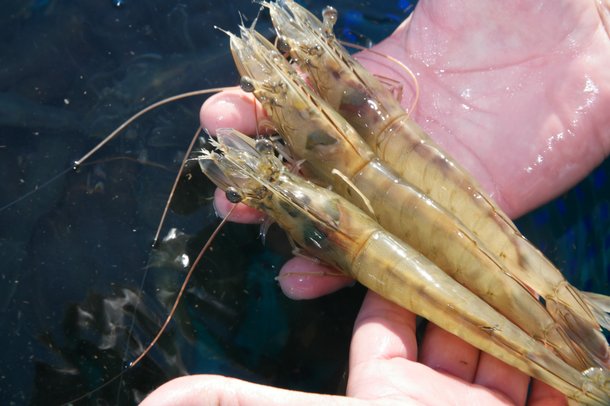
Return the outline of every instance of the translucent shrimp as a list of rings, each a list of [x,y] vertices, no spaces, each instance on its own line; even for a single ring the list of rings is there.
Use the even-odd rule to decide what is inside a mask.
[[[610,401],[606,386],[607,372],[599,368],[592,368],[582,373],[564,362],[553,352],[496,311],[476,295],[455,281],[422,254],[384,230],[366,214],[333,192],[315,185],[288,171],[265,142],[256,144],[250,139],[233,130],[220,131],[217,145],[219,152],[204,152],[199,161],[201,168],[210,179],[225,191],[232,202],[239,201],[263,211],[277,222],[304,251],[340,269],[374,291],[397,304],[424,317],[482,350],[559,390],[575,402],[602,406]]]
[[[543,254],[526,240],[512,222],[483,190],[474,179],[432,141],[428,136],[409,116],[386,88],[346,52],[333,35],[332,28],[337,16],[333,8],[326,8],[323,23],[305,9],[291,0],[274,3],[266,3],[284,51],[288,50],[308,77],[318,93],[351,124],[380,158],[387,163],[405,179],[452,213],[520,280],[544,298],[548,310],[559,320],[570,327],[569,331],[583,342],[589,343],[589,350],[604,364],[610,361],[607,344],[599,332],[600,324],[608,329],[610,324],[603,308],[608,306],[608,297],[596,298],[580,292],[568,283],[558,269],[545,258]]]
[[[305,160],[301,169],[325,185],[331,185],[336,192],[362,208],[370,211],[379,224],[425,255],[438,266],[531,335],[555,349],[564,360],[580,370],[595,366],[605,366],[599,354],[606,350],[607,345],[604,336],[600,337],[593,352],[590,348],[590,342],[574,338],[568,326],[558,324],[519,279],[513,277],[510,270],[506,268],[489,252],[473,233],[451,214],[420,191],[403,180],[380,161],[345,120],[314,94],[284,59],[273,49],[272,45],[253,30],[242,29],[242,39],[231,34],[231,45],[240,73],[252,76],[242,78],[242,86],[253,93],[262,103],[270,118],[296,156]]]

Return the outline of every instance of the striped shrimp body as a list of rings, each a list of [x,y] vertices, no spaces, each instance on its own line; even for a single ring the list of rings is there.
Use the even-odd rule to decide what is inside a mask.
[[[387,232],[366,214],[333,192],[315,185],[289,172],[273,154],[267,143],[253,145],[253,141],[233,130],[220,131],[218,145],[219,152],[205,152],[199,160],[202,170],[213,182],[226,191],[231,201],[239,201],[261,210],[274,219],[302,249],[354,277],[367,287],[399,305],[424,317],[468,342],[528,374],[547,383],[561,391],[576,402],[595,405],[608,404],[610,398],[598,381],[604,372],[597,367],[582,373],[561,360],[556,354],[522,330],[470,291],[455,281],[422,254]]]
[[[587,344],[592,356],[607,365],[610,360],[607,343],[600,331],[600,324],[608,329],[610,325],[603,309],[607,298],[595,299],[591,294],[583,294],[567,282],[559,270],[545,258],[543,254],[525,239],[512,222],[482,190],[478,183],[432,141],[428,136],[406,113],[388,90],[345,51],[332,34],[332,27],[336,18],[336,11],[327,8],[322,23],[307,10],[290,0],[279,3],[266,3],[283,47],[287,48],[302,70],[309,75],[309,79],[319,94],[351,124],[378,156],[405,179],[453,214],[483,242],[486,248],[520,280],[545,299],[548,309],[556,319],[567,325],[574,337]]]
[[[332,186],[334,191],[364,209],[369,211],[380,225],[426,256],[438,266],[532,336],[554,348],[566,362],[580,370],[603,365],[577,340],[573,340],[569,333],[553,319],[544,307],[519,280],[514,278],[460,221],[416,188],[412,187],[381,162],[344,119],[313,93],[281,56],[272,50],[272,45],[253,30],[242,29],[242,38],[231,35],[231,46],[241,73],[249,76],[242,80],[243,88],[252,91],[261,102],[293,153],[305,161],[302,169],[323,184]],[[329,170],[329,162],[334,170]]]

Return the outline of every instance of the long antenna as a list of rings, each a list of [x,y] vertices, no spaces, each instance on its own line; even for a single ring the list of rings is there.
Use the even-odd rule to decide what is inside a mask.
[[[149,352],[159,339],[174,315],[179,303],[180,298],[181,298],[196,267],[201,260],[204,254],[210,246],[216,236],[224,225],[228,220],[230,216],[237,206],[235,204],[228,213],[222,220],[208,239],[206,243],[199,253],[188,272],[186,277],[180,289],[176,299],[165,321],[156,335],[151,342],[146,348],[134,361],[129,364],[130,368],[139,363],[144,356]]]
[[[115,137],[119,133],[134,121],[143,115],[163,105],[190,97],[204,95],[212,93],[216,93],[228,89],[228,87],[219,87],[215,88],[193,91],[184,93],[166,98],[150,105],[139,111],[124,122],[96,146],[79,159],[75,161],[73,166],[75,170],[87,159]]]
[[[139,363],[150,351],[157,342],[167,327],[174,315],[178,306],[180,300],[196,267],[199,263],[217,235],[228,220],[237,205],[234,205],[228,213],[222,220],[212,233],[194,261],[189,270],[175,300],[171,310],[163,324],[156,335],[151,342],[137,358],[128,365],[128,367],[112,378],[99,386],[74,399],[73,399],[63,404],[68,405],[79,401],[85,398],[109,385],[121,377]]]
[[[202,130],[200,126],[195,133],[186,151],[180,167],[167,200],[160,220],[153,240],[153,247],[156,247],[162,227],[167,215],[169,208],[170,204],[172,200],[181,176],[184,170],[187,160],[191,153],[198,137]]]

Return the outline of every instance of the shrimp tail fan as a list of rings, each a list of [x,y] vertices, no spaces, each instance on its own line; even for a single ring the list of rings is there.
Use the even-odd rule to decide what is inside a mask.
[[[560,324],[565,326],[565,332],[571,340],[580,350],[579,352],[587,359],[589,365],[603,368],[607,368],[610,363],[610,355],[607,341],[599,326],[596,328],[592,328],[591,321],[583,318],[573,312],[565,305],[561,301],[547,300],[547,308],[555,320],[560,320]],[[597,310],[592,308],[593,313],[597,313]]]
[[[610,331],[610,296],[600,294],[591,292],[581,292],[590,308],[598,321],[603,328]]]

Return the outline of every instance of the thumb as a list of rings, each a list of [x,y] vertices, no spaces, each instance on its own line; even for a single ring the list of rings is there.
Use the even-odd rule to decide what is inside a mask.
[[[239,405],[243,406],[264,404],[269,406],[289,404],[295,406],[318,404],[322,404],[326,406],[343,405],[356,405],[365,403],[356,399],[337,396],[306,393],[282,389],[261,385],[226,377],[214,375],[194,375],[175,379],[161,386],[148,396],[140,405],[144,406],[171,405],[179,404],[184,406],[193,405],[201,406],[208,405]]]

